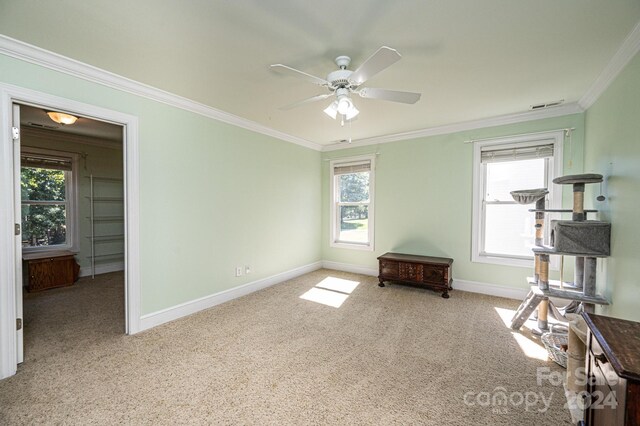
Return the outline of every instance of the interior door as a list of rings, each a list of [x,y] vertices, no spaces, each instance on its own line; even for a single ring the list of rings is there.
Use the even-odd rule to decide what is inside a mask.
[[[21,225],[21,168],[20,145],[20,106],[13,103],[12,110],[13,157],[14,163],[14,219],[16,224],[15,241],[14,249],[15,251],[15,294],[16,298],[15,302],[16,322],[16,340],[17,362],[22,363],[24,359],[23,332],[23,304],[22,261],[22,246],[21,242],[22,238]]]

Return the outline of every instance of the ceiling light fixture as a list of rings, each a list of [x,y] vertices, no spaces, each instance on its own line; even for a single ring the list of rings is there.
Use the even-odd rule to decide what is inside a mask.
[[[340,114],[345,115],[350,111],[353,106],[353,102],[345,95],[339,97],[338,102],[337,109]]]
[[[344,88],[336,89],[337,100],[334,100],[324,111],[330,118],[336,119],[338,114],[342,115],[342,120],[350,120],[354,118],[359,114],[359,110],[355,106],[348,94],[348,90]]]
[[[338,105],[338,101],[333,101],[324,111],[328,116],[335,120],[337,116],[338,109],[337,106]]]
[[[60,112],[56,112],[50,111],[51,112],[47,112],[47,114],[51,120],[57,123],[65,125],[70,125],[75,123],[78,118],[78,117],[68,114]]]

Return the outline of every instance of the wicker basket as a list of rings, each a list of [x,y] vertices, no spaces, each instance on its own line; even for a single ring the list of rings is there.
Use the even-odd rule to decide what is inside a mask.
[[[564,368],[567,368],[567,352],[561,349],[561,345],[568,346],[568,331],[565,326],[559,326],[551,325],[551,331],[542,335],[541,339],[551,359]],[[563,331],[554,331],[554,326],[559,329]]]

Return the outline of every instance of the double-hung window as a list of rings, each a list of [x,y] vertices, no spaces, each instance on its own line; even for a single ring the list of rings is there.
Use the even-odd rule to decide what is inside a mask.
[[[564,133],[560,131],[547,133],[478,141],[474,142],[474,171],[472,261],[478,262],[531,267],[533,258],[532,248],[535,240],[535,213],[528,211],[534,208],[536,204],[522,205],[514,201],[509,192],[516,190],[548,188],[546,207],[550,209],[561,208],[561,190],[551,182],[561,171]],[[549,227],[549,215],[546,214],[545,239],[548,243]]]
[[[365,156],[348,159],[330,161],[331,177],[330,191],[331,195],[331,227],[330,246],[338,247],[373,250],[374,230],[374,170],[375,156]]]
[[[77,162],[76,154],[24,147],[21,154],[21,203],[22,241],[23,251],[60,249],[73,250],[77,247],[77,235],[75,223],[77,216],[75,210],[76,205],[75,182],[78,178],[74,174],[74,169]]]

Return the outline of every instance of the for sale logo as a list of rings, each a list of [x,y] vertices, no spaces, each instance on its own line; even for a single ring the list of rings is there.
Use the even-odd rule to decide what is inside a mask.
[[[556,392],[528,391],[516,391],[508,392],[505,387],[499,386],[490,391],[482,391],[478,392],[470,391],[463,394],[463,401],[465,405],[489,408],[496,414],[507,414],[510,407],[524,407],[525,411],[544,413],[548,411]],[[588,377],[585,368],[580,368],[575,371],[575,375],[572,379],[580,386],[588,386],[592,388],[597,385],[598,389],[589,394],[585,390],[578,393],[577,397],[566,402],[564,407],[570,409],[577,408],[584,409],[588,407],[595,409],[601,409],[607,407],[615,408],[617,404],[615,393],[609,386],[615,386],[618,379],[617,375],[611,375],[606,377],[598,378],[593,376]],[[536,374],[536,384],[540,387],[547,385],[561,388],[566,380],[566,372],[553,371],[548,367],[538,367]],[[561,396],[564,400],[564,392],[558,392]]]
[[[586,368],[576,368],[573,379],[577,385],[582,387],[586,386],[591,389],[597,388],[590,393],[585,390],[579,392],[576,397],[567,401],[565,408],[573,409],[578,408],[582,410],[589,408],[593,409],[614,408],[617,406],[616,392],[610,388],[616,386],[619,379],[617,374],[611,372],[605,373],[601,376],[588,376]],[[561,386],[566,379],[566,372],[551,371],[549,367],[539,367],[537,370],[537,385],[541,386],[546,382],[554,386]]]

